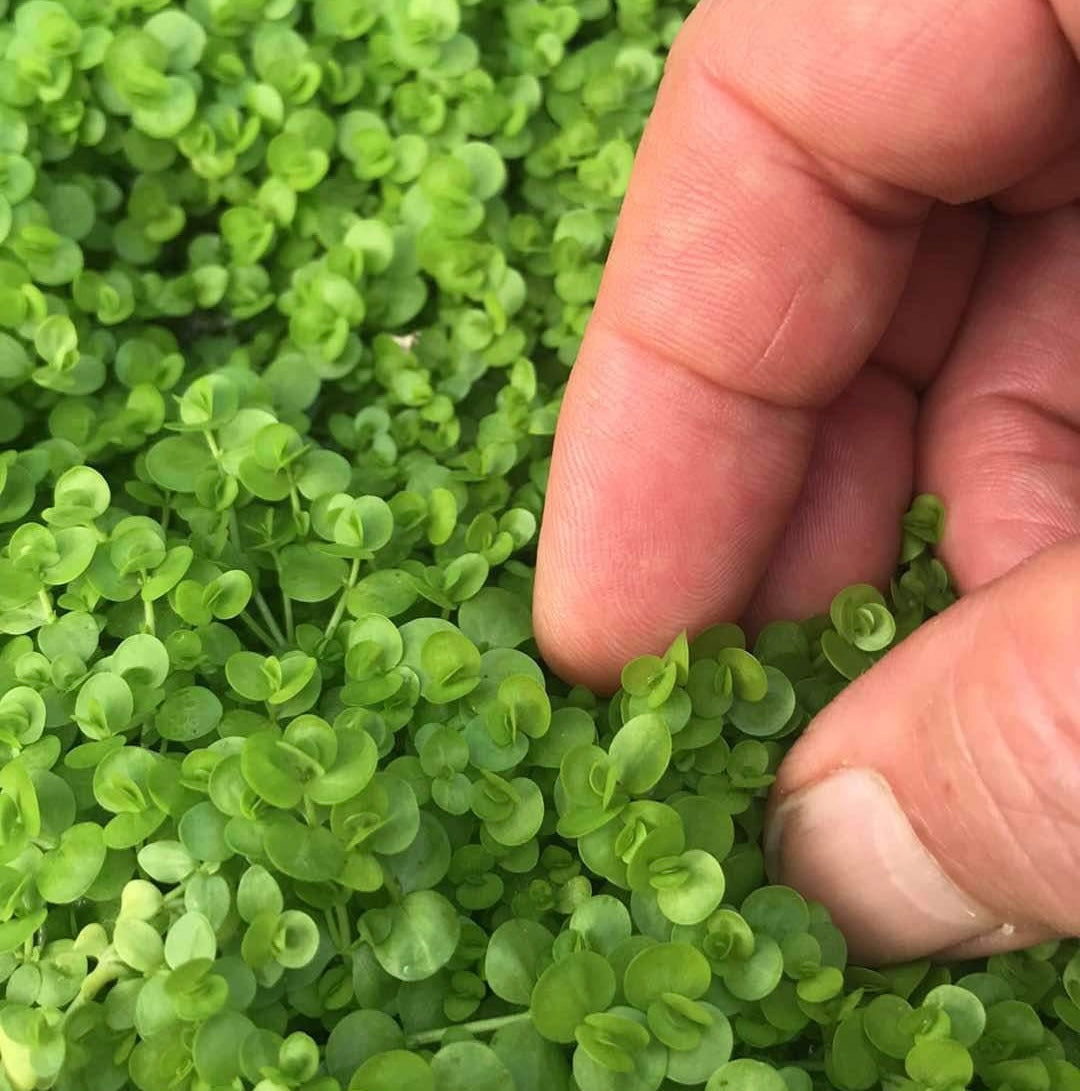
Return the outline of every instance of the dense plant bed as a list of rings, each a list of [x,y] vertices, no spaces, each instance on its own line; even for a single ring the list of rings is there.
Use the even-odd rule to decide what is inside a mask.
[[[877,971],[848,966],[844,940],[822,908],[765,881],[760,844],[766,793],[786,746],[829,699],[952,597],[945,571],[928,550],[940,535],[941,505],[921,496],[905,520],[901,561],[888,601],[866,585],[842,592],[828,617],[769,626],[750,649],[732,624],[628,664],[614,699],[563,686],[540,664],[529,621],[535,543],[559,398],[593,300],[636,143],[686,3],[504,0],[0,0],[0,665],[0,1089],[112,1091],[650,1091],[707,1085],[709,1091],[907,1088],[1077,1089],[1080,960],[1066,943],[950,968],[925,962]]]

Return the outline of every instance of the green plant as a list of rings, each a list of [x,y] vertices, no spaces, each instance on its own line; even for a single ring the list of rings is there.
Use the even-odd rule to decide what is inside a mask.
[[[1071,1091],[1080,1086],[1080,956],[1070,941],[957,967],[854,968],[824,909],[765,881],[760,845],[766,793],[786,748],[815,712],[953,596],[933,552],[945,516],[937,499],[919,496],[903,522],[898,571],[888,594],[863,585],[840,592],[826,617],[770,625],[749,649],[739,628],[724,624],[628,664],[612,699],[562,685],[540,664],[529,617],[535,543],[560,397],[588,317],[642,127],[688,0],[0,0],[0,1091],[670,1091],[687,1086],[716,1091],[956,1091]]]

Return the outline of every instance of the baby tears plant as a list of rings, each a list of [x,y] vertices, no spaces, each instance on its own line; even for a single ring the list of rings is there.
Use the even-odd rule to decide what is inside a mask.
[[[823,908],[766,881],[761,847],[765,799],[786,748],[830,700],[954,597],[934,550],[945,518],[939,499],[920,495],[902,520],[891,586],[841,588],[825,615],[769,624],[750,645],[740,627],[722,623],[627,663],[609,698],[558,682],[539,659],[530,616],[535,546],[559,405],[594,299],[642,128],[687,0],[0,0],[0,1091],[961,1091],[1079,1091],[1080,955],[1071,941],[965,963],[858,968]]]

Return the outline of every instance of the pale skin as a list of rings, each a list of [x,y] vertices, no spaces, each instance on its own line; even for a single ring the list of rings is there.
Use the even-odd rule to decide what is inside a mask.
[[[661,650],[676,632],[738,617],[748,625],[819,612],[840,587],[858,580],[885,583],[895,562],[898,519],[914,490],[938,493],[950,513],[942,554],[965,597],[847,691],[818,720],[783,765],[773,798],[770,873],[828,904],[861,959],[885,961],[947,950],[981,953],[1080,932],[1080,332],[1080,0],[702,0],[676,43],[636,165],[594,316],[570,382],[556,440],[537,574],[535,620],[543,653],[565,677],[610,691],[628,657]]]

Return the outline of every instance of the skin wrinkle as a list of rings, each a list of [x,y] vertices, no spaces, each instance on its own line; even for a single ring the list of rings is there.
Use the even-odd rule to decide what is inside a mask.
[[[983,411],[977,414],[960,403],[948,415],[934,421],[935,430],[948,434],[951,428],[953,440],[963,440],[947,445],[943,453],[949,455],[948,461],[941,459],[942,466],[952,466],[954,471],[950,476],[959,477],[971,466],[993,469],[997,462],[1019,456],[1029,456],[1041,463],[1045,459],[1056,459],[1055,450],[1061,449],[1060,462],[1077,464],[1071,449],[1078,438],[1075,426],[1034,409],[1027,400],[1015,399],[1008,399],[996,395],[982,400]]]
[[[1059,426],[1063,432],[1073,433],[1080,440],[1080,398],[1074,406],[1062,403],[1062,399],[1048,400],[1044,391],[1013,389],[1001,389],[988,391],[973,398],[973,404],[978,405],[980,401],[992,407],[996,404],[1005,410],[1004,416],[1009,416],[1009,410],[1020,410],[1043,423]],[[1038,361],[1038,353],[1031,353]],[[1080,360],[1080,350],[1076,359]],[[1065,386],[1059,382],[1058,388]]]
[[[726,101],[770,131],[775,140],[759,167],[762,175],[773,178],[794,170],[821,189],[822,197],[840,205],[866,226],[875,230],[908,231],[923,225],[932,206],[932,200],[910,190],[873,177],[801,141],[797,134],[785,128],[737,85],[709,66],[707,54],[692,53],[686,63],[694,68],[707,86],[711,86],[717,101]]]
[[[811,15],[809,0],[744,13],[734,4],[721,29],[699,31],[717,42],[707,55],[719,77],[743,85],[743,93],[782,129],[813,135],[815,152],[843,161],[875,163],[879,175],[896,185],[957,202],[984,196],[1018,180],[1036,163],[1060,153],[1080,130],[1080,119],[1063,108],[1080,84],[1072,53],[1041,0],[1022,7],[1018,0],[921,6],[919,26],[905,35],[906,40],[936,31],[921,65],[903,85],[868,99],[868,89],[880,86],[879,75],[904,48],[898,32],[910,26],[915,9],[909,5],[829,3]],[[800,55],[789,27],[799,27],[801,19],[808,24],[825,19],[835,32]],[[955,71],[965,72],[964,116],[953,114],[949,127],[937,123],[943,112],[955,108]],[[765,44],[750,57],[740,43],[756,30]],[[970,51],[977,50],[1002,62],[972,66],[966,62]],[[943,9],[969,32],[949,37]],[[1003,77],[1016,88],[1009,98],[999,94]],[[848,48],[855,39],[867,42],[860,52]],[[1005,39],[994,27],[1009,25],[1011,35]],[[829,126],[813,123],[822,114],[833,119]],[[859,31],[856,13],[869,23],[865,31]],[[1036,103],[1053,104],[1055,111],[1034,109]],[[1024,63],[1024,57],[1039,57],[1041,64]],[[889,21],[899,29],[890,34]],[[979,77],[983,86],[970,86]],[[938,45],[948,43],[947,54]]]
[[[1039,393],[1034,391],[1028,392],[1021,390],[993,390],[975,396],[970,404],[975,407],[981,402],[992,406],[997,402],[1008,412],[1010,407],[1021,409],[1034,415],[1044,422],[1059,425],[1063,430],[1074,432],[1080,441],[1080,398],[1075,407],[1061,406],[1039,400]],[[1038,360],[1039,354],[1033,351],[1029,354]],[[1080,360],[1080,341],[1078,341],[1078,352],[1077,359]],[[1037,367],[1031,371],[1038,371]]]
[[[724,199],[736,204],[740,196],[725,177],[721,186],[709,185],[704,196],[699,196],[701,185],[697,178],[669,179],[663,212],[636,213],[637,201],[632,186],[627,202],[613,254],[615,273],[607,277],[598,314],[602,317],[610,311],[609,326],[624,324],[655,338],[660,346],[667,345],[670,356],[672,349],[670,315],[680,311],[678,301],[686,289],[685,277],[680,276],[686,247],[668,246],[668,236],[673,230],[680,239],[685,237],[685,229],[677,225],[680,217],[676,213],[686,207],[715,206],[718,192],[730,194]],[[730,87],[721,85],[713,90],[716,99],[711,110],[699,120],[710,127],[713,135],[704,142],[727,146],[733,130],[765,127],[771,136],[764,149],[766,156],[798,148],[788,134],[777,131],[770,121],[755,112],[745,118],[746,108]],[[625,294],[633,303],[622,304],[618,271],[621,255],[651,241],[642,231],[638,221],[651,222],[658,214],[664,230],[658,241],[666,260],[657,262],[654,252],[654,268],[667,270],[671,259],[677,260],[674,276],[668,271],[652,280],[649,293],[631,292]],[[745,250],[749,244],[741,223],[753,221],[756,225],[753,249],[759,251],[770,246],[770,237],[761,238],[761,230],[777,225],[770,233],[773,239],[790,237],[790,230],[781,230],[781,225],[788,222],[790,202],[786,196],[776,199],[770,191],[770,207],[750,216],[743,213],[738,221],[727,220],[725,228],[730,233],[723,241],[725,253]],[[709,286],[712,303],[712,323],[721,321],[716,316],[729,306],[733,308],[731,319],[724,324],[732,340],[725,346],[726,354],[733,359],[743,355],[760,362],[764,348],[747,346],[747,311],[740,294],[730,301],[726,279]],[[810,302],[814,303],[815,326],[821,324],[816,312],[829,300],[829,293],[821,291],[821,287],[829,284],[833,249],[808,253],[798,276],[790,272],[790,256],[784,261],[785,279],[796,282],[795,295],[805,294],[810,284],[819,286]],[[838,390],[834,388],[810,392],[802,382],[788,394],[778,380],[781,375],[790,383],[797,383],[801,369],[793,368],[785,372],[778,370],[752,390],[746,383],[739,382],[740,392],[759,395],[766,389],[771,399],[787,404],[812,402],[819,407],[827,403]],[[838,330],[837,318],[858,315],[842,343],[861,342],[887,320],[887,313],[895,307],[896,299],[890,302],[884,315],[867,315],[864,308],[857,307],[858,295],[834,300],[827,308],[829,321]],[[853,208],[852,194],[829,185],[807,156],[807,161],[800,171],[803,177],[811,178],[816,196],[831,213],[856,221],[866,219],[869,210]],[[910,207],[897,211],[898,220],[888,216],[890,196],[879,194],[879,218],[884,214],[889,221],[889,227],[911,236],[908,241],[913,249],[919,226],[931,203],[925,198],[918,199],[918,212],[913,216]],[[680,361],[708,373],[698,362],[716,357],[713,341],[699,342],[692,339],[677,354]],[[768,330],[766,346],[777,337],[776,327],[787,314],[788,299],[768,311],[771,317],[758,323]],[[687,71],[679,71],[677,79],[682,87],[693,83],[693,73],[707,71],[695,60],[687,60]],[[722,241],[712,237],[706,244],[696,247],[704,255],[716,255]],[[744,374],[757,374],[757,368],[729,368],[727,385]],[[852,292],[861,292],[862,278],[871,272],[867,266],[849,280]],[[800,195],[800,206],[805,214],[806,204],[816,199],[812,192]],[[766,295],[759,277],[753,288],[760,301]],[[698,297],[702,278],[694,277],[690,289]],[[736,111],[730,123],[720,124],[726,112]],[[796,359],[805,349],[805,343],[797,341]],[[681,195],[687,185],[692,186],[689,201]],[[814,384],[820,383],[820,368],[814,371]],[[872,341],[855,354],[860,355],[872,348]],[[668,133],[668,144],[678,138],[678,133]],[[713,178],[705,159],[705,179]],[[898,279],[896,294],[898,299],[904,285]],[[854,230],[856,223],[844,223],[844,230]],[[911,195],[904,194],[903,203],[910,206]],[[755,316],[762,308],[758,306],[750,310]],[[790,229],[799,231],[798,224],[791,222]],[[778,357],[782,354],[775,347],[770,350]],[[888,187],[888,195],[895,195],[894,187]],[[700,145],[703,138],[699,135],[695,144]],[[787,326],[797,325],[791,317]],[[649,310],[643,314],[642,302]],[[688,147],[683,154],[693,154]]]
[[[997,691],[971,684],[962,671],[974,659],[961,653],[949,666],[939,705],[947,713],[949,733],[957,752],[949,755],[949,768],[954,779],[963,772],[965,785],[976,790],[983,806],[970,808],[977,832],[972,839],[958,838],[955,844],[994,842],[986,837],[990,827],[1009,842],[1011,859],[1024,862],[1029,890],[1038,887],[1038,896],[1029,898],[1031,903],[1055,907],[1030,923],[1059,927],[1071,918],[1049,870],[1033,853],[1032,846],[1062,844],[1061,840],[1034,835],[1029,813],[1021,824],[1009,819],[1016,807],[1013,793],[1022,789],[1033,803],[1032,812],[1045,822],[1048,816],[1038,801],[1046,798],[1044,770],[1030,771],[1028,755],[1016,748],[1031,739],[1029,732],[1001,721],[1001,712],[1020,705],[1036,714],[1024,717],[1025,725],[1048,724],[1052,718],[1046,714],[1049,697],[1038,685],[1031,689],[1031,680],[1042,677],[1042,658],[1020,634],[1029,632],[1018,617],[1010,617],[1010,606],[1018,605],[998,597],[966,627],[973,656],[976,648],[989,646],[988,635],[1008,643],[1001,660],[1013,668],[1007,690],[1011,701],[1002,702]],[[970,888],[971,859],[965,854],[958,857],[942,850],[942,837],[933,833],[953,832],[947,815],[937,814],[928,822],[915,810],[911,814],[918,833],[961,889]],[[963,725],[979,725],[979,747],[971,746],[971,729]],[[1044,740],[1044,749],[1055,752],[1056,737]],[[1004,905],[1016,891],[996,892]],[[927,762],[925,769],[938,768],[937,762]],[[1000,773],[1008,769],[1008,779],[1002,783]],[[995,685],[1003,686],[999,676]]]
[[[971,776],[971,784],[978,788],[987,812],[983,814],[973,813],[972,817],[982,828],[976,838],[976,843],[986,838],[986,829],[991,825],[1011,844],[1014,855],[1027,856],[1029,870],[1033,862],[1023,847],[1019,845],[1015,828],[1008,820],[1003,803],[992,788],[986,770],[993,769],[995,762],[989,759],[991,744],[1002,745],[1004,739],[1002,730],[994,731],[991,738],[987,728],[996,725],[998,713],[996,702],[991,702],[990,695],[977,687],[972,691],[965,689],[963,697],[956,683],[956,671],[953,675],[953,690],[949,702],[954,737],[960,746]],[[960,722],[961,704],[973,701],[982,705],[975,716],[968,714],[967,719],[983,725],[979,747],[973,749],[967,732]],[[953,865],[968,870],[970,865],[965,866],[963,861],[954,860]],[[1014,923],[1014,913],[1005,914],[1008,923]]]
[[[1033,404],[1044,410],[1044,405],[1036,400],[1040,394],[1061,396],[1068,393],[1068,388],[1054,380],[1070,372],[1077,355],[1068,348],[1080,349],[1080,339],[1048,317],[1031,314],[1017,307],[1015,311],[1017,317],[1008,336],[995,344],[994,355],[996,366],[985,373],[985,380],[994,383],[992,387],[974,393],[976,397],[996,394]],[[1021,368],[1011,363],[1021,357],[1043,366]],[[1042,327],[1041,336],[1028,329],[1019,332],[1024,327]],[[1009,309],[1002,303],[1000,318]],[[1080,399],[1076,411],[1080,416]]]
[[[776,430],[787,420],[791,422],[787,430],[801,432],[810,428],[815,417],[813,413],[798,406],[789,406],[728,386],[722,386],[723,399],[737,407],[740,402],[745,403],[751,412],[761,412],[773,415],[777,419],[770,423],[770,428]],[[656,354],[660,346],[648,339],[642,339],[633,327],[612,328],[604,324],[604,335],[616,341],[620,341],[642,353]],[[697,379],[712,383],[710,377],[687,366],[674,357],[661,357],[665,369],[665,384],[676,389],[684,372],[692,374]],[[775,467],[764,467],[758,472],[766,486]],[[730,413],[718,414],[717,425],[722,427],[730,423]],[[761,427],[761,421],[754,421],[757,426]]]
[[[1042,862],[1035,857],[1034,846],[1046,844],[1045,833],[1040,837],[1029,816],[1021,825],[1010,820],[1009,816],[1013,809],[1006,796],[1000,795],[1000,791],[991,794],[995,808],[1008,835],[1013,859],[1023,861],[1028,878],[1026,899],[1029,904],[1043,903],[1048,907],[1056,906],[1059,915],[1062,908],[1055,886]],[[1014,791],[1021,787],[1020,778],[1029,795],[1039,798],[1025,763],[1014,748],[1019,741],[1019,736],[1011,744],[1009,731],[1000,730],[997,734],[999,745],[1007,751],[1013,759],[1012,772],[1008,789]],[[1053,925],[1055,913],[1041,913],[1042,919],[1032,923]],[[1056,916],[1058,921],[1064,921],[1068,914]],[[980,767],[979,771],[985,782],[985,775]],[[1030,717],[1025,720],[1029,723],[1037,717]],[[989,764],[988,759],[983,759],[982,764]],[[1039,893],[1035,897],[1036,886]]]
[[[951,550],[957,541],[963,540],[976,558],[981,551],[978,545],[993,546],[987,539],[987,527],[1015,528],[1029,521],[1035,530],[1057,527],[1058,541],[1080,531],[1080,514],[1075,510],[1080,499],[1080,468],[1067,450],[1062,458],[1051,454],[1048,443],[1044,443],[1041,450],[1031,451],[1005,449],[979,460],[977,451],[962,460],[958,458],[953,478],[961,489],[953,501],[953,525],[946,529],[946,553]],[[1054,470],[1062,471],[1066,480],[1059,480],[1062,474],[1048,474]],[[1061,436],[1065,444],[1072,437]]]
[[[646,244],[658,264],[647,293],[627,291],[624,305],[617,271],[604,286],[596,320],[606,330],[661,358],[659,362],[681,364],[716,382],[713,364],[717,358],[716,344],[704,332],[688,332],[679,324],[672,325],[671,315],[684,311],[687,297],[701,304],[707,299],[711,322],[722,324],[729,333],[723,355],[728,364],[721,383],[725,389],[787,408],[822,407],[834,396],[831,389],[809,397],[804,384],[798,382],[797,370],[778,367],[783,358],[794,359],[806,348],[795,332],[798,327],[809,328],[808,314],[817,315],[823,303],[829,302],[830,262],[826,253],[809,256],[794,275],[788,258],[781,267],[783,275],[764,285],[760,268],[717,261],[717,252],[753,252],[769,245],[769,238],[753,239],[735,227],[725,240],[683,242],[679,228],[673,240],[667,225],[678,223],[678,214],[668,210],[663,219],[664,232],[656,239],[627,237],[620,250]],[[828,308],[830,315],[854,312],[853,302],[835,298]],[[750,310],[756,321],[748,321],[746,298],[774,299],[766,310],[759,306]],[[780,224],[781,209],[768,209],[768,220]],[[855,323],[848,339],[863,338]],[[782,238],[789,233],[777,227],[775,235]],[[701,255],[698,262],[689,261],[687,254]],[[781,375],[787,375],[790,384],[776,382]],[[684,203],[679,198],[671,207],[676,210]]]
[[[918,721],[923,734],[934,738],[932,726],[943,710],[946,720],[942,733],[952,740],[954,754],[946,750],[947,762],[925,761],[915,768],[927,783],[932,775],[940,775],[941,770],[949,770],[955,775],[964,771],[969,775],[960,783],[981,790],[986,806],[992,810],[994,803],[985,780],[978,776],[977,765],[966,733],[959,719],[959,688],[958,665],[966,662],[962,656],[947,664],[944,679],[939,687],[935,684],[929,710],[933,717],[922,714]],[[951,814],[927,816],[918,804],[907,811],[918,838],[960,890],[966,885],[958,876],[965,874],[964,861],[935,843],[933,832],[936,827],[955,828],[949,819],[965,815],[966,811],[960,810],[953,804]],[[941,802],[936,786],[928,784],[926,798]]]

